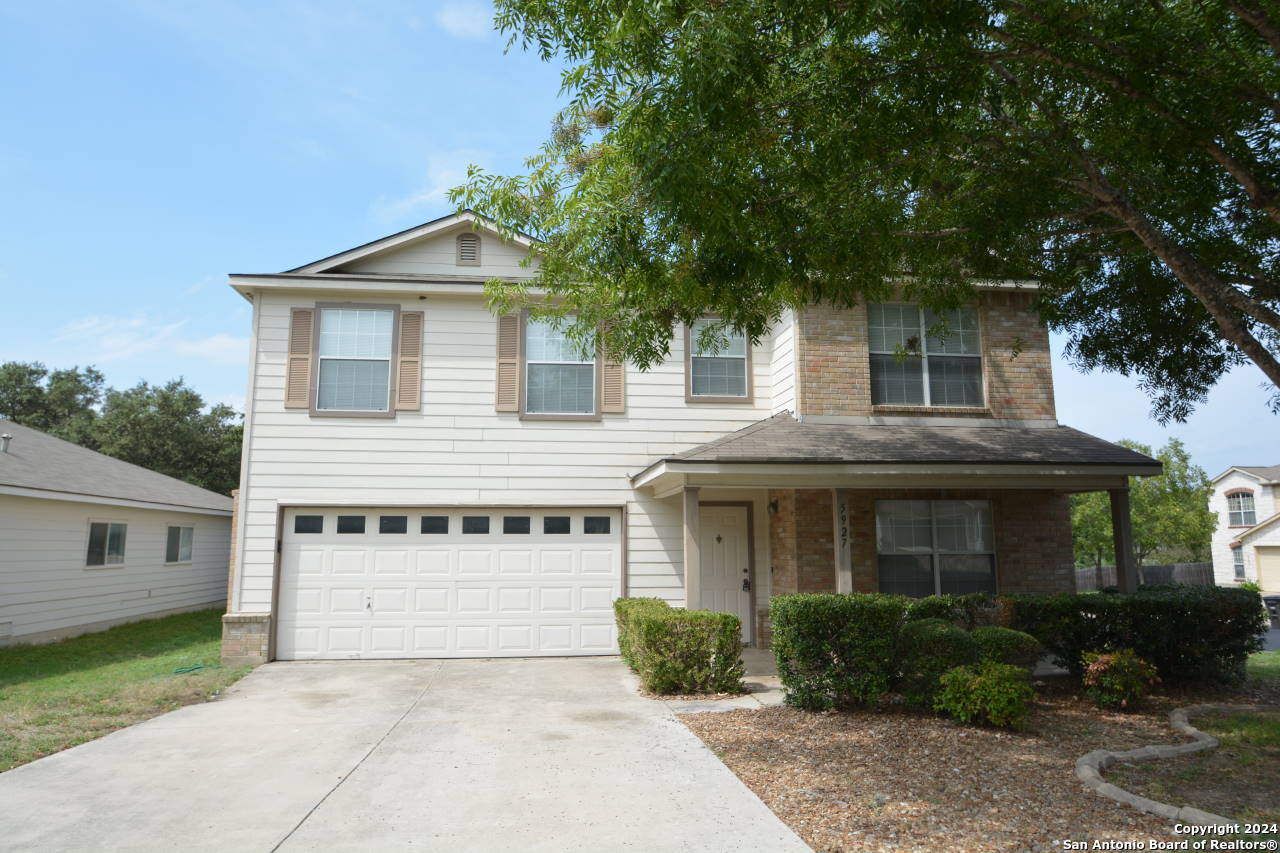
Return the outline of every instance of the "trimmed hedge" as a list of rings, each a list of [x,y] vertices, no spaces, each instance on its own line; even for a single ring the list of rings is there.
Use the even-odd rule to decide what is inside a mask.
[[[744,671],[741,655],[741,621],[735,614],[676,609],[657,599],[620,599],[614,602],[619,634],[619,647],[624,660],[639,676],[646,689],[658,694],[739,692]]]
[[[896,671],[895,664],[899,628],[904,619],[909,601],[906,597],[866,593],[846,594],[803,594],[774,596],[771,600],[772,642],[780,678],[787,691],[786,702],[797,707],[813,710],[873,705],[888,691]]]
[[[908,622],[901,628],[898,652],[898,675],[894,687],[909,704],[926,708],[931,707],[943,673],[954,668],[975,663],[979,660],[979,646],[972,634],[944,619],[930,618]]]
[[[984,626],[975,628],[972,632],[972,636],[978,647],[980,656],[983,660],[991,660],[1003,664],[1018,666],[1030,671],[1034,668],[1044,651],[1043,646],[1035,637],[1023,632],[997,626]]]
[[[1265,628],[1261,599],[1256,592],[1241,589],[1201,586],[1166,585],[1142,588],[1134,594],[1090,593],[1047,596],[1025,595],[1008,596],[1011,627],[1035,636],[1055,657],[1057,662],[1078,677],[1083,675],[1085,652],[1133,649],[1139,657],[1153,664],[1164,681],[1175,683],[1211,681],[1239,682],[1244,679],[1246,657],[1261,648],[1261,635]]]
[[[984,593],[973,593],[961,595],[944,594],[909,600],[905,617],[910,621],[937,618],[949,621],[966,630],[998,623],[1000,607],[996,596]]]

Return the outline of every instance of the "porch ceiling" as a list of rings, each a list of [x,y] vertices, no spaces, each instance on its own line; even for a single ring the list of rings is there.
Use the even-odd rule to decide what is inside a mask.
[[[633,486],[660,496],[691,486],[754,488],[838,487],[847,488],[1026,488],[1085,491],[1124,487],[1128,476],[1156,476],[1163,470],[1157,460],[1067,427],[945,426],[857,425],[805,423],[783,413],[681,454],[657,460],[632,478]]]

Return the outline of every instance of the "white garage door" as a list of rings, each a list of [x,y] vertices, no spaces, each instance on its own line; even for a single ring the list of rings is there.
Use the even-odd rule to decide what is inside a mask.
[[[612,654],[617,652],[612,602],[621,595],[622,538],[618,511],[605,509],[509,509],[296,508],[284,511],[276,654],[279,659],[502,657]]]

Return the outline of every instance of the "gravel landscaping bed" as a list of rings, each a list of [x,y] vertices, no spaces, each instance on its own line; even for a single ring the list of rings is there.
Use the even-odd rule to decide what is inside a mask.
[[[1172,838],[1170,823],[1093,794],[1074,777],[1074,762],[1083,754],[1097,748],[1124,749],[1186,740],[1169,728],[1166,713],[1187,700],[1183,696],[1154,699],[1140,714],[1105,713],[1074,697],[1049,695],[1036,700],[1027,731],[1018,733],[960,725],[944,718],[893,709],[847,713],[812,713],[785,707],[680,716],[773,811],[817,851],[1052,851],[1063,840]]]

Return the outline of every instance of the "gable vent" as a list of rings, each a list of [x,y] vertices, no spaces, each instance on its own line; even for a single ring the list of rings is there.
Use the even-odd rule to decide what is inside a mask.
[[[472,233],[465,233],[458,236],[456,244],[457,248],[456,265],[480,265],[480,237]]]

